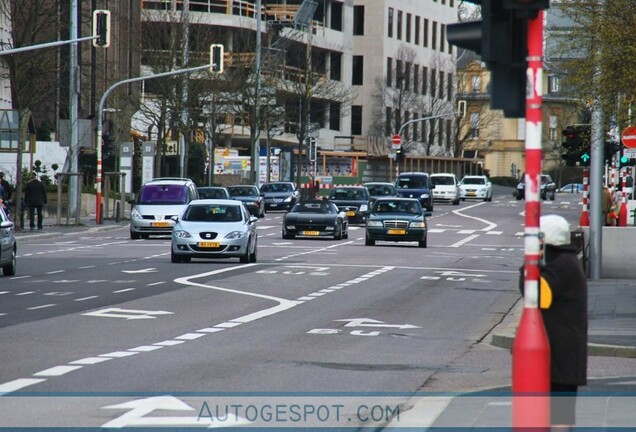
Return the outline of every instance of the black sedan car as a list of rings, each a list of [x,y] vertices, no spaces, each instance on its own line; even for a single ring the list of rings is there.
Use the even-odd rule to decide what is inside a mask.
[[[228,191],[225,187],[217,186],[205,186],[201,187],[196,187],[199,194],[199,199],[231,199]]]
[[[369,182],[363,184],[367,189],[369,193],[371,203],[376,199],[382,197],[393,197],[398,196],[397,189],[393,183],[383,182]]]
[[[556,184],[552,180],[550,175],[545,174],[541,174],[540,177],[541,184],[540,185],[540,199],[545,200],[549,200],[554,201],[556,194]],[[525,199],[525,194],[526,190],[525,183],[525,176],[523,176],[521,181],[518,184],[516,190],[516,199],[518,200]]]
[[[328,200],[332,202],[338,207],[339,211],[345,212],[351,223],[363,223],[366,221],[369,211],[370,197],[367,188],[363,186],[344,186],[333,188],[328,198]]]
[[[316,237],[333,237],[338,240],[348,237],[348,219],[345,213],[338,210],[334,203],[324,200],[311,200],[297,203],[284,217],[282,231],[282,235],[283,239],[292,239],[297,236]]]
[[[300,193],[294,182],[269,182],[263,184],[260,190],[264,200],[266,210],[290,210],[295,204],[299,198]]]
[[[259,218],[263,218],[265,214],[265,207],[263,199],[258,188],[253,185],[234,185],[227,188],[230,195],[231,199],[238,200],[242,202],[248,210],[250,214]]]
[[[419,247],[427,248],[427,223],[426,218],[429,213],[425,213],[420,204],[419,199],[405,198],[378,198],[373,205],[366,227],[365,245],[370,246],[374,246],[376,241],[407,242],[417,241]]]

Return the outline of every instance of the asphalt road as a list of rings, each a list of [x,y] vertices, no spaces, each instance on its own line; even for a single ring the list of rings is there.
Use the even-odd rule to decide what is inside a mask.
[[[437,204],[430,220],[428,248],[418,248],[416,243],[364,245],[364,226],[352,226],[348,240],[299,239],[283,241],[280,230],[283,213],[269,213],[259,223],[259,258],[256,264],[239,264],[237,259],[171,264],[169,238],[130,240],[127,227],[101,233],[73,233],[57,237],[24,239],[20,244],[17,276],[0,278],[0,395],[0,427],[34,426],[61,427],[192,426],[273,425],[263,415],[237,408],[237,416],[222,416],[229,400],[247,406],[282,405],[275,419],[299,426],[380,427],[396,420],[395,409],[407,409],[412,394],[476,391],[510,384],[510,353],[483,342],[519,298],[516,282],[523,254],[523,204],[502,191],[490,202],[463,202],[458,206]],[[575,222],[579,203],[565,195],[544,204],[544,212],[558,212]],[[614,377],[630,367],[617,360],[598,360],[599,373]],[[289,407],[300,400],[303,410],[298,421]],[[376,412],[360,412],[360,406],[369,406],[369,399],[378,402]],[[330,406],[321,418],[315,407]]]

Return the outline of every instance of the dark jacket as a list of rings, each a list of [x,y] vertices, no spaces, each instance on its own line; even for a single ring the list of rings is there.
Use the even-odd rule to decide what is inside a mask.
[[[27,206],[32,207],[42,206],[47,203],[47,196],[46,189],[43,183],[37,179],[33,179],[26,185],[25,190],[25,201]]]
[[[587,374],[587,333],[588,329],[587,306],[587,280],[577,256],[576,248],[572,245],[562,246],[554,246],[546,245],[544,253],[545,263],[540,266],[540,275],[548,283],[552,293],[552,304],[547,308],[541,310],[550,346],[551,377],[550,382],[555,383],[573,385],[585,385]],[[523,279],[520,284],[523,293]]]

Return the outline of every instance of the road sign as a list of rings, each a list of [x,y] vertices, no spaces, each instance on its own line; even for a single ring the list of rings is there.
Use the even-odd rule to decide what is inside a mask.
[[[636,126],[628,126],[623,132],[621,138],[621,140],[624,146],[628,148],[636,148]]]
[[[400,146],[402,141],[401,138],[402,137],[398,134],[394,134],[396,135],[393,135],[391,140],[394,148],[396,148]]]

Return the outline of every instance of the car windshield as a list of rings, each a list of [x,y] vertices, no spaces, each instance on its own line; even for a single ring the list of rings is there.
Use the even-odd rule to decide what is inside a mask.
[[[465,178],[462,180],[462,184],[477,185],[484,185],[485,183],[485,179],[483,178]]]
[[[541,179],[542,184],[545,184],[552,183],[552,181],[551,177],[543,175],[542,174]]]
[[[225,190],[220,188],[198,188],[198,192],[201,199],[222,199],[230,197]]]
[[[187,189],[185,186],[177,185],[145,185],[140,192],[138,202],[140,204],[183,204],[187,203]]]
[[[269,184],[265,184],[261,187],[261,191],[264,192],[292,192],[292,188],[290,184],[284,183],[271,183]]]
[[[329,199],[340,200],[364,200],[368,199],[368,197],[365,189],[347,189],[336,188],[332,192]]]
[[[397,188],[405,188],[414,189],[423,188],[427,187],[426,177],[420,176],[414,177],[401,177],[398,179]]]
[[[452,176],[431,176],[431,180],[434,185],[455,185],[455,182]]]
[[[366,186],[371,196],[388,196],[395,195],[395,191],[393,186],[391,185],[368,185]]]
[[[242,220],[241,211],[240,207],[235,205],[190,205],[184,213],[183,218],[184,221],[193,222],[238,222]]]
[[[374,213],[382,214],[385,213],[417,214],[422,214],[422,209],[419,202],[411,201],[402,201],[398,200],[392,201],[383,200],[378,202],[377,202],[374,209]]]
[[[234,197],[237,196],[246,196],[246,197],[250,196],[255,197],[253,196],[258,196],[257,190],[253,187],[231,187],[227,189],[229,190],[230,196]]]
[[[292,210],[292,212],[303,213],[324,213],[322,214],[331,213],[336,213],[336,209],[330,203],[324,202],[306,202],[302,203],[296,204]]]

